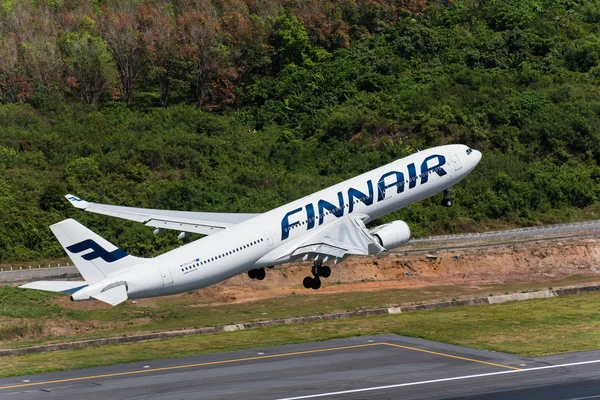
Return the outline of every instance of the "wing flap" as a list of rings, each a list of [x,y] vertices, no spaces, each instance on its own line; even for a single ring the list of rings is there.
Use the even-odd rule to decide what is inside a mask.
[[[225,226],[215,226],[208,221],[201,221],[201,220],[189,222],[178,221],[176,222],[156,219],[152,219],[144,224],[147,226],[154,227],[154,228],[176,230],[184,232],[197,233],[205,235],[209,235],[217,232],[222,230],[226,228]],[[232,226],[230,223],[226,226]]]
[[[354,215],[339,220],[339,221],[298,244],[283,254],[280,255],[279,259],[302,260],[323,258],[321,259],[327,259],[332,258],[339,261],[350,255],[363,255],[374,254],[385,250],[369,232],[364,223],[361,215]]]

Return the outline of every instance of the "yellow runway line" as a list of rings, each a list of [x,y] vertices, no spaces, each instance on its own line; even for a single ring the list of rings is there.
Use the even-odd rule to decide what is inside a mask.
[[[37,382],[33,382],[4,386],[0,386],[0,390],[14,388],[36,386],[48,384],[62,383],[102,378],[123,376],[147,373],[159,371],[165,371],[223,364],[268,359],[290,356],[341,350],[358,348],[382,345],[384,343],[370,343],[363,344],[330,348],[303,351],[251,357],[236,359],[223,360],[210,362],[198,363],[148,369],[130,371],[115,373],[103,374],[77,377]]]
[[[474,359],[443,353],[427,350],[406,346],[400,345],[384,342],[381,343],[393,347],[400,348],[415,351],[441,356],[463,360],[473,362],[494,366],[509,369],[517,370],[521,370],[521,368],[514,367],[501,364],[493,363],[480,360]]]
[[[31,382],[4,386],[0,386],[0,390],[6,389],[37,386],[51,384],[71,382],[103,378],[115,377],[148,373],[160,371],[166,371],[206,366],[269,359],[292,356],[343,350],[383,345],[398,348],[426,353],[446,357],[484,364],[497,367],[516,370],[520,370],[520,368],[469,358],[406,346],[384,342],[379,342],[375,343],[371,343],[347,346],[311,350],[260,356],[242,358],[190,364],[178,365],[167,367],[153,368],[114,373],[102,374],[85,376],[53,380],[36,382]]]

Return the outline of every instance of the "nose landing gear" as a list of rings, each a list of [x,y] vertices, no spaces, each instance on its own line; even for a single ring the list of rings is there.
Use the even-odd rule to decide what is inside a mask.
[[[303,285],[306,289],[311,288],[317,291],[321,286],[321,282],[320,277],[327,278],[331,275],[331,271],[330,267],[321,265],[321,262],[315,261],[311,269],[311,273],[312,273],[314,277],[309,276],[304,278]]]
[[[443,191],[443,198],[441,202],[441,205],[445,207],[451,207],[452,205],[452,200],[449,196],[451,189],[449,188]]]

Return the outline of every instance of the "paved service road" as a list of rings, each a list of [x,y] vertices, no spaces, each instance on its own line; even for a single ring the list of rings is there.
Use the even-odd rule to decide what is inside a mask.
[[[0,399],[51,399],[82,398],[86,400],[104,399],[274,399],[447,399],[451,398],[579,400],[600,398],[600,351],[588,352],[541,358],[526,358],[441,344],[429,341],[391,335],[334,340],[322,342],[155,361],[23,377],[0,379]]]

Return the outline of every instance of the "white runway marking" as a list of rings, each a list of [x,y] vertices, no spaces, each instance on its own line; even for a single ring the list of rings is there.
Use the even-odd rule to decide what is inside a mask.
[[[333,396],[347,394],[366,392],[419,385],[469,379],[499,375],[522,373],[567,367],[591,364],[600,363],[600,360],[589,361],[581,362],[547,366],[516,370],[503,371],[481,374],[463,376],[439,379],[406,383],[382,386],[333,392],[315,394],[295,397],[283,398],[276,400],[298,400]],[[578,400],[600,398],[600,396],[594,397],[585,397]],[[571,399],[575,400],[579,399]]]

